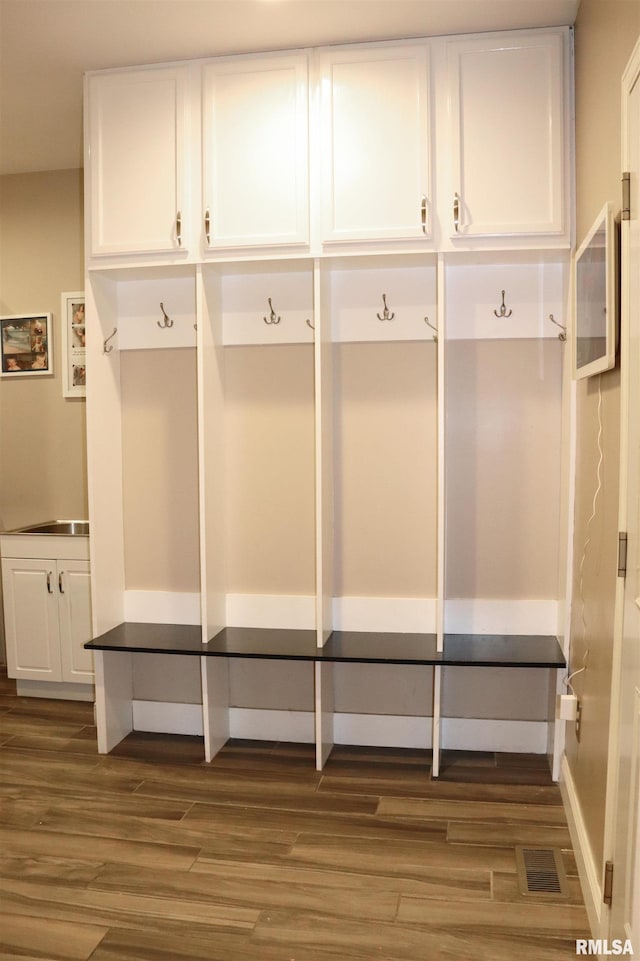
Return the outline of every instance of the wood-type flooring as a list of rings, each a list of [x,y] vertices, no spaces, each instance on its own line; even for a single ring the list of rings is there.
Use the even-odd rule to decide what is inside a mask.
[[[92,704],[16,697],[14,683],[0,675],[0,959],[63,961],[436,961],[559,961],[576,957],[576,938],[590,937],[559,790],[551,781],[544,757],[484,754],[445,754],[441,779],[433,781],[425,752],[336,747],[323,772],[315,772],[311,745],[231,741],[211,764],[204,764],[200,738],[132,734],[109,756],[97,755]],[[560,900],[518,893],[514,847],[520,844],[561,848],[569,877],[570,895]]]

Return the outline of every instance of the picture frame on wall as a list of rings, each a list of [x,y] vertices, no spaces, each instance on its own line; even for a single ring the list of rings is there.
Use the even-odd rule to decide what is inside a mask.
[[[85,335],[85,297],[84,292],[75,292],[62,292],[61,297],[61,323],[63,335],[63,397],[86,397],[86,358]]]
[[[0,317],[0,376],[8,378],[44,376],[53,374],[52,323],[52,313],[43,312]]]

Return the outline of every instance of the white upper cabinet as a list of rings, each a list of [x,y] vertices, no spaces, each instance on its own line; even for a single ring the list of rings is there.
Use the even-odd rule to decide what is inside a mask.
[[[88,75],[86,79],[86,122],[88,188],[87,199],[90,210],[88,256],[173,253],[185,255],[188,213],[185,207],[187,192],[187,111],[188,67],[180,65],[160,68],[148,68]]]
[[[320,52],[321,90],[322,242],[428,239],[432,233],[432,203],[430,181],[430,120],[428,47],[424,44],[405,44],[326,49]]]
[[[220,248],[301,245],[309,243],[308,104],[308,59],[305,53],[255,58],[237,57],[210,62],[203,67],[203,212],[205,250]]]
[[[451,142],[450,159],[440,150],[440,163],[451,170],[450,196],[440,196],[440,215],[443,235],[453,238],[453,247],[464,246],[464,238],[528,237],[530,242],[543,236],[568,241],[569,225],[568,157],[569,149],[568,30],[544,30],[447,41]]]

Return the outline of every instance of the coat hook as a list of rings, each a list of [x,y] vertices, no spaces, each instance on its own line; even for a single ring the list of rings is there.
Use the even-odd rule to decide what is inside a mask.
[[[437,343],[438,338],[437,335],[437,327],[430,322],[427,315],[424,318],[424,322],[434,331],[433,340]]]
[[[117,332],[117,328],[114,327],[112,334],[106,338],[103,344],[103,353],[108,354],[113,350],[113,345],[106,346],[111,339],[115,336]]]
[[[164,318],[163,322],[158,320],[157,323],[160,328],[169,328],[173,326],[173,321],[167,314],[165,310],[162,301],[160,305]]]
[[[502,303],[499,310],[494,310],[495,316],[500,318],[505,317],[510,317],[512,314],[512,310],[507,311],[505,304],[505,290],[502,290]]]
[[[267,317],[263,317],[264,322],[270,325],[275,324],[279,324],[281,320],[281,317],[276,315],[272,305],[272,299],[268,297],[268,303],[270,308],[270,312],[269,319]]]
[[[558,335],[558,339],[562,342],[566,342],[567,338],[566,331],[566,326],[560,323],[554,319],[553,314],[549,314],[549,319],[553,324],[560,328],[560,332]]]
[[[307,325],[310,329],[315,330],[315,326],[314,325],[311,321],[310,319],[306,319],[306,321],[305,321]]]
[[[383,293],[382,296],[384,308],[382,316],[378,312],[377,316],[380,321],[389,321],[394,319],[396,313],[390,313],[387,306],[386,298],[386,294]]]

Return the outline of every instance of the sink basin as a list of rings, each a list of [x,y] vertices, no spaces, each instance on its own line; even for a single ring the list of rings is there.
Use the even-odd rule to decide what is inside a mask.
[[[36,525],[23,527],[6,533],[15,534],[23,534],[67,536],[89,536],[89,521],[70,520],[55,520]]]

